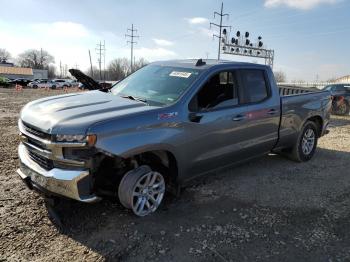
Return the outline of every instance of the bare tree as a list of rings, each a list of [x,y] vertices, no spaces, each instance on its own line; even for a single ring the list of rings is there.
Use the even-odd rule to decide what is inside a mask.
[[[95,73],[99,71],[99,69],[95,66],[94,65],[92,69],[93,71],[92,73],[90,68],[87,70],[83,72],[88,76],[93,77],[94,77],[98,74]]]
[[[107,75],[109,80],[120,80],[124,78],[132,73],[137,70],[148,64],[148,63],[145,59],[141,58],[137,61],[135,62],[133,66],[133,70],[131,70],[130,65],[130,60],[129,60],[125,58],[118,58],[116,59],[115,59],[109,64],[108,69]]]
[[[29,67],[35,69],[48,69],[49,65],[49,64],[54,63],[54,57],[50,54],[47,51],[43,50],[30,49],[25,51],[18,56],[18,62],[20,66],[25,67]]]
[[[125,58],[117,58],[110,62],[110,63],[108,66],[108,79],[111,80],[120,80],[124,78],[125,78],[125,76],[129,74],[130,69],[130,65],[129,61]]]
[[[102,71],[102,74],[105,75],[105,79],[110,81],[114,81],[121,80],[132,73],[131,70],[130,66],[130,62],[131,61],[126,58],[116,58],[110,62],[106,70],[107,71]],[[148,64],[148,63],[145,59],[141,58],[133,65],[135,71],[139,69]],[[85,74],[91,77],[92,77],[91,72],[91,70],[86,70]],[[99,70],[98,69],[95,65],[93,68],[93,72],[97,72]],[[93,75],[96,76],[96,74]]]
[[[6,49],[2,48],[0,48],[0,62],[7,62],[10,58],[11,60],[11,55]]]
[[[149,62],[144,59],[145,58],[140,58],[139,60],[135,62],[133,69],[133,71],[136,71],[141,68],[148,64]]]
[[[276,71],[278,72],[274,72],[274,77],[275,75],[276,82],[280,83],[281,82],[286,82],[286,75],[285,73],[281,71]]]

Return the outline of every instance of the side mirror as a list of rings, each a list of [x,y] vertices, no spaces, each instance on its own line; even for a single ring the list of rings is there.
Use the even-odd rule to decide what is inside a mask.
[[[195,123],[199,123],[203,116],[197,113],[193,112],[192,112],[190,113],[189,114],[189,119],[190,121]]]

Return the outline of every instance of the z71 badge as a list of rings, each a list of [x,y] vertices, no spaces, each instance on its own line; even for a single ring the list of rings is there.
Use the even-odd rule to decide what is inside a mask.
[[[158,114],[158,120],[170,119],[176,117],[178,114],[178,112],[172,112],[168,113],[164,113]]]

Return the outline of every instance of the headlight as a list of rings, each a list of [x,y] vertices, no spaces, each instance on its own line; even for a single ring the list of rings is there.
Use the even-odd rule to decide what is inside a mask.
[[[56,142],[77,143],[85,143],[90,146],[93,146],[96,142],[96,135],[86,135],[88,136],[82,135],[63,135],[59,134],[57,135],[56,136]]]

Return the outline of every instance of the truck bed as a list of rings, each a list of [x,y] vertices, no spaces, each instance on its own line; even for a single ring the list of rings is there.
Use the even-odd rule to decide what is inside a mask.
[[[322,91],[316,88],[309,88],[293,86],[281,85],[278,86],[279,90],[279,93],[281,97],[286,96],[300,94],[309,93],[313,93],[322,92]]]
[[[279,86],[279,90],[281,98],[281,118],[279,138],[279,145],[287,145],[292,146],[294,143],[305,119],[315,116],[321,116],[321,119],[329,119],[329,115],[331,103],[331,95],[329,91],[324,91],[316,89]],[[321,123],[322,132],[326,127],[328,121]]]

